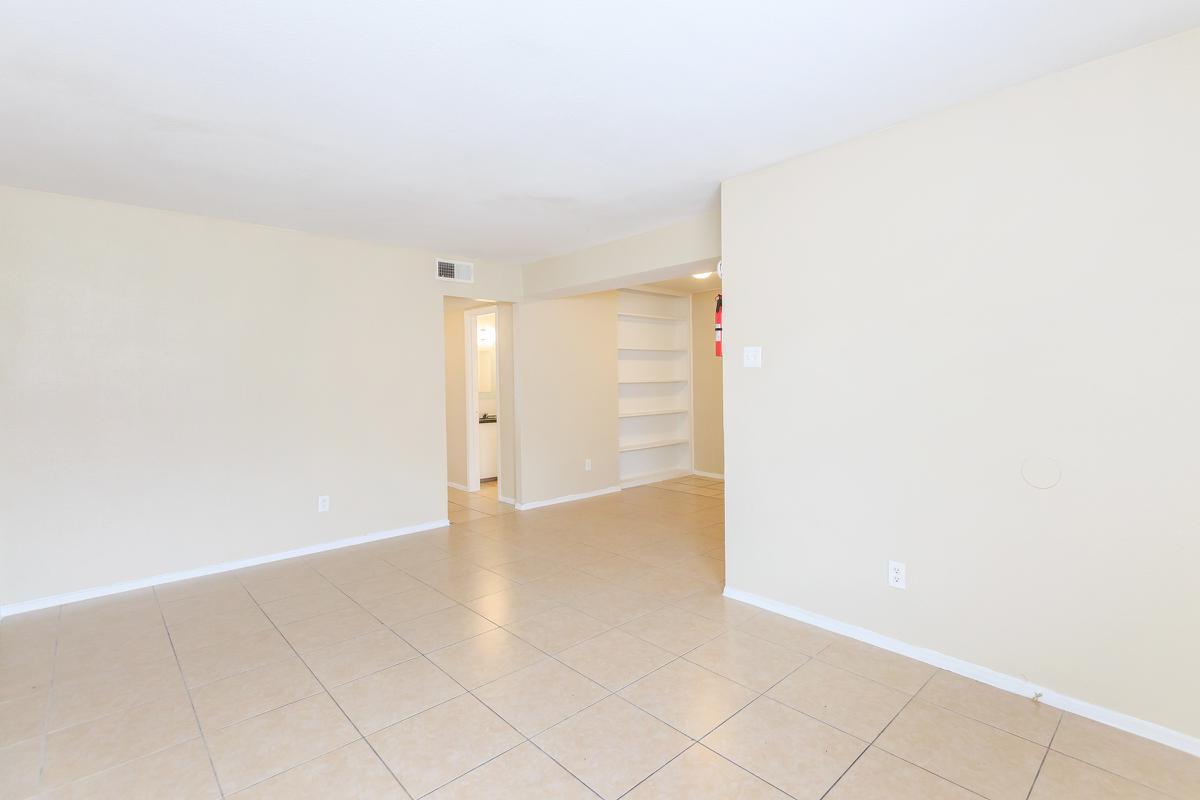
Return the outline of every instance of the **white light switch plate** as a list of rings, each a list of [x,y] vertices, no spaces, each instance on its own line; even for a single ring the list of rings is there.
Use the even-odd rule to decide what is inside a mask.
[[[762,350],[761,346],[745,346],[743,349],[743,364],[745,368],[761,368],[762,364]]]

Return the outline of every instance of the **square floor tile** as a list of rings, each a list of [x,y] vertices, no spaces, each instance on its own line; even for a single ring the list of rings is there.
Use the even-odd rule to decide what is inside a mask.
[[[39,782],[39,769],[42,762],[43,740],[39,737],[0,748],[0,797],[21,800],[32,798],[37,794]]]
[[[570,605],[588,615],[614,626],[623,624],[660,608],[664,605],[662,600],[653,596],[641,593],[619,586],[611,586],[597,592],[576,597],[570,601]]]
[[[170,696],[185,697],[183,680],[175,659],[169,657],[114,670],[100,672],[73,680],[56,682],[52,693],[47,730],[52,731],[75,725],[132,707],[158,698]]]
[[[401,571],[395,571],[380,576],[339,584],[339,588],[355,601],[361,603],[420,587],[421,585],[416,579]]]
[[[764,639],[791,651],[810,656],[817,654],[835,640],[835,635],[817,627],[769,612],[764,611],[743,621],[736,626],[738,630]]]
[[[332,696],[364,735],[374,732],[416,714],[463,693],[462,687],[424,658],[416,658],[330,689]]]
[[[531,743],[523,743],[427,796],[431,800],[477,800],[482,797],[491,800],[595,800],[595,794]]]
[[[517,584],[489,570],[476,569],[471,572],[431,581],[433,586],[447,596],[462,603],[484,596],[515,587]]]
[[[1028,800],[1167,800],[1168,796],[1099,768],[1051,750],[1047,756]]]
[[[212,614],[229,613],[253,609],[257,605],[255,601],[241,585],[231,579],[231,582],[212,591],[162,603],[161,610],[163,618],[168,625],[177,624],[195,618]]]
[[[373,735],[369,740],[384,761],[412,796],[420,797],[464,774],[521,743],[523,737],[469,693],[449,701]]]
[[[525,583],[543,577],[562,568],[559,562],[544,557],[532,556],[492,566],[491,570],[512,581],[519,583]]]
[[[864,753],[826,796],[825,800],[980,800],[980,796],[968,791],[933,774],[872,746]]]
[[[907,694],[816,660],[810,660],[771,689],[767,696],[865,741],[871,741],[882,731],[911,699]]]
[[[542,652],[505,630],[495,629],[429,654],[428,658],[444,670],[454,679],[470,690],[545,658]]]
[[[362,605],[386,625],[394,627],[410,620],[457,605],[455,601],[430,587],[422,586],[409,590],[384,596],[367,601],[363,601]]]
[[[558,653],[559,660],[610,690],[617,691],[673,660],[673,654],[618,629],[614,629]]]
[[[759,611],[754,606],[726,597],[718,591],[697,593],[674,603],[675,606],[699,615],[731,626],[744,621],[755,615]]]
[[[808,657],[754,636],[734,630],[730,631],[687,653],[684,658],[759,692],[764,692],[799,666],[807,661]]]
[[[320,694],[213,732],[206,737],[211,757],[222,789],[227,794],[238,791],[319,756],[337,749],[359,738],[358,733],[327,694]]]
[[[1065,714],[1052,743],[1052,749],[1177,798],[1200,798],[1200,758],[1072,714]]]
[[[310,651],[303,656],[303,660],[326,687],[334,687],[414,658],[420,655],[416,650],[390,630],[378,630],[359,637]]]
[[[628,800],[730,800],[788,800],[787,795],[698,743],[693,746],[651,776],[624,797]]]
[[[866,743],[768,698],[760,698],[704,738],[702,744],[799,800],[817,800],[830,788],[866,747]]]
[[[47,738],[42,781],[45,788],[53,788],[167,747],[199,736],[199,730],[187,695],[181,694],[157,700],[52,733]]]
[[[428,653],[459,642],[495,628],[495,624],[464,606],[457,605],[420,617],[396,624],[392,629],[422,653]]]
[[[677,660],[653,672],[621,691],[621,696],[694,739],[701,738],[754,700],[759,695],[743,686],[684,660]]]
[[[294,650],[274,627],[206,647],[178,653],[178,661],[188,687],[192,688],[294,656]]]
[[[605,697],[610,693],[599,685],[555,660],[545,659],[478,688],[474,694],[525,736],[532,737]]]
[[[286,771],[231,796],[235,800],[331,800],[335,798],[350,798],[365,800],[409,800],[409,796],[364,740],[359,740]]]
[[[568,606],[559,606],[554,608],[508,625],[507,630],[547,653],[556,653],[605,632],[611,626]]]
[[[322,615],[280,626],[279,630],[299,654],[304,654],[369,633],[382,630],[384,626],[373,615],[356,608]]]
[[[588,708],[536,737],[533,741],[558,762],[607,800],[619,797],[689,746],[691,742],[687,737],[620,698],[612,696]]]
[[[819,660],[846,670],[912,695],[917,693],[938,670],[929,665],[865,643],[843,637],[835,637],[833,641],[819,653]]]
[[[201,727],[207,731],[225,727],[248,718],[280,707],[321,692],[322,688],[308,668],[298,657],[293,657],[219,680],[193,690],[192,701]]]
[[[216,800],[221,797],[205,745],[200,738],[188,741],[125,763],[64,786],[44,797],[48,800],[99,800],[103,798],[144,798],[148,800],[163,798],[174,800]]]
[[[940,671],[931,678],[918,695],[921,699],[1043,745],[1049,745],[1062,716],[1061,711],[1028,698],[992,687],[948,672]]]
[[[168,626],[171,640],[177,652],[205,647],[216,643],[238,638],[260,631],[272,628],[274,624],[257,608],[226,613],[200,616],[175,625]]]
[[[1045,753],[1046,748],[915,698],[875,742],[879,748],[992,800],[1025,800]]]
[[[263,567],[275,568],[265,573],[241,576],[247,590],[258,603],[266,603],[295,595],[313,592],[329,587],[331,583],[318,573],[305,565],[292,562],[281,562]]]
[[[635,577],[623,580],[622,584],[634,590],[655,596],[666,602],[677,602],[693,594],[714,589],[717,584],[712,581],[698,579],[691,576],[654,568]]]
[[[674,654],[681,655],[713,639],[725,631],[723,624],[673,606],[667,606],[637,618],[621,626],[623,630]]]
[[[0,747],[11,744],[41,735],[48,711],[49,691],[45,690],[0,704]]]
[[[527,584],[512,589],[499,592],[475,599],[466,604],[471,609],[498,625],[506,625],[535,615],[560,604],[558,600],[550,594]]]
[[[331,585],[313,592],[294,595],[267,603],[261,606],[263,612],[278,626],[338,611],[357,608],[356,603],[339,589]]]

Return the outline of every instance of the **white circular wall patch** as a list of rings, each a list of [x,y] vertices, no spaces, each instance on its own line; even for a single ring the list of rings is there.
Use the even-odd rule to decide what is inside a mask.
[[[1062,475],[1061,466],[1056,459],[1045,456],[1034,456],[1026,459],[1021,466],[1021,473],[1023,478],[1030,486],[1040,489],[1047,489],[1052,488],[1060,482]]]

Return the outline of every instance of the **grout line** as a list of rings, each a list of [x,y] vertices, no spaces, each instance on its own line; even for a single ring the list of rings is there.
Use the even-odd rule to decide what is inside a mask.
[[[178,673],[188,699],[199,736],[204,746],[214,781],[222,798],[224,798],[226,794],[216,770],[203,725],[201,725],[195,706],[192,690],[188,685],[180,664],[174,640],[170,633],[170,629],[166,622],[162,607],[162,603],[155,587],[151,587],[163,626],[170,644]]]
[[[55,619],[55,640],[53,650],[50,673],[50,679],[47,689],[46,703],[43,712],[41,736],[41,749],[37,779],[38,791],[42,791],[42,787],[48,751],[49,727],[50,716],[53,709],[54,695],[58,666],[58,657],[61,634],[62,616],[63,606],[59,606]]]
[[[1056,724],[1055,729],[1046,747],[1034,778],[1026,795],[1026,800],[1032,795],[1033,790],[1036,785],[1049,754],[1051,747],[1064,718],[1064,714],[1060,712],[1060,716]]]

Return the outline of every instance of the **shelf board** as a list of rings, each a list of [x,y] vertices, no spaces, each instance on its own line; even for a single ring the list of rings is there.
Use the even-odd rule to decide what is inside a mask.
[[[681,409],[673,409],[646,411],[619,413],[618,418],[630,418],[654,416],[667,415],[684,414],[689,413],[687,409],[679,408]]]
[[[659,321],[684,322],[684,318],[669,316],[648,314],[629,312],[618,312],[618,317],[623,317],[633,319]]]
[[[680,438],[676,439],[660,440],[655,441],[619,446],[619,452],[630,452],[639,450],[652,449],[686,444],[690,441],[685,438]]]
[[[687,352],[687,349],[662,347],[646,347],[624,346],[618,346],[618,351],[636,351],[659,352],[677,353],[682,354]]]
[[[686,383],[688,379],[686,378],[677,378],[673,379],[651,379],[621,380],[617,382],[620,384],[656,384],[679,383]]]

